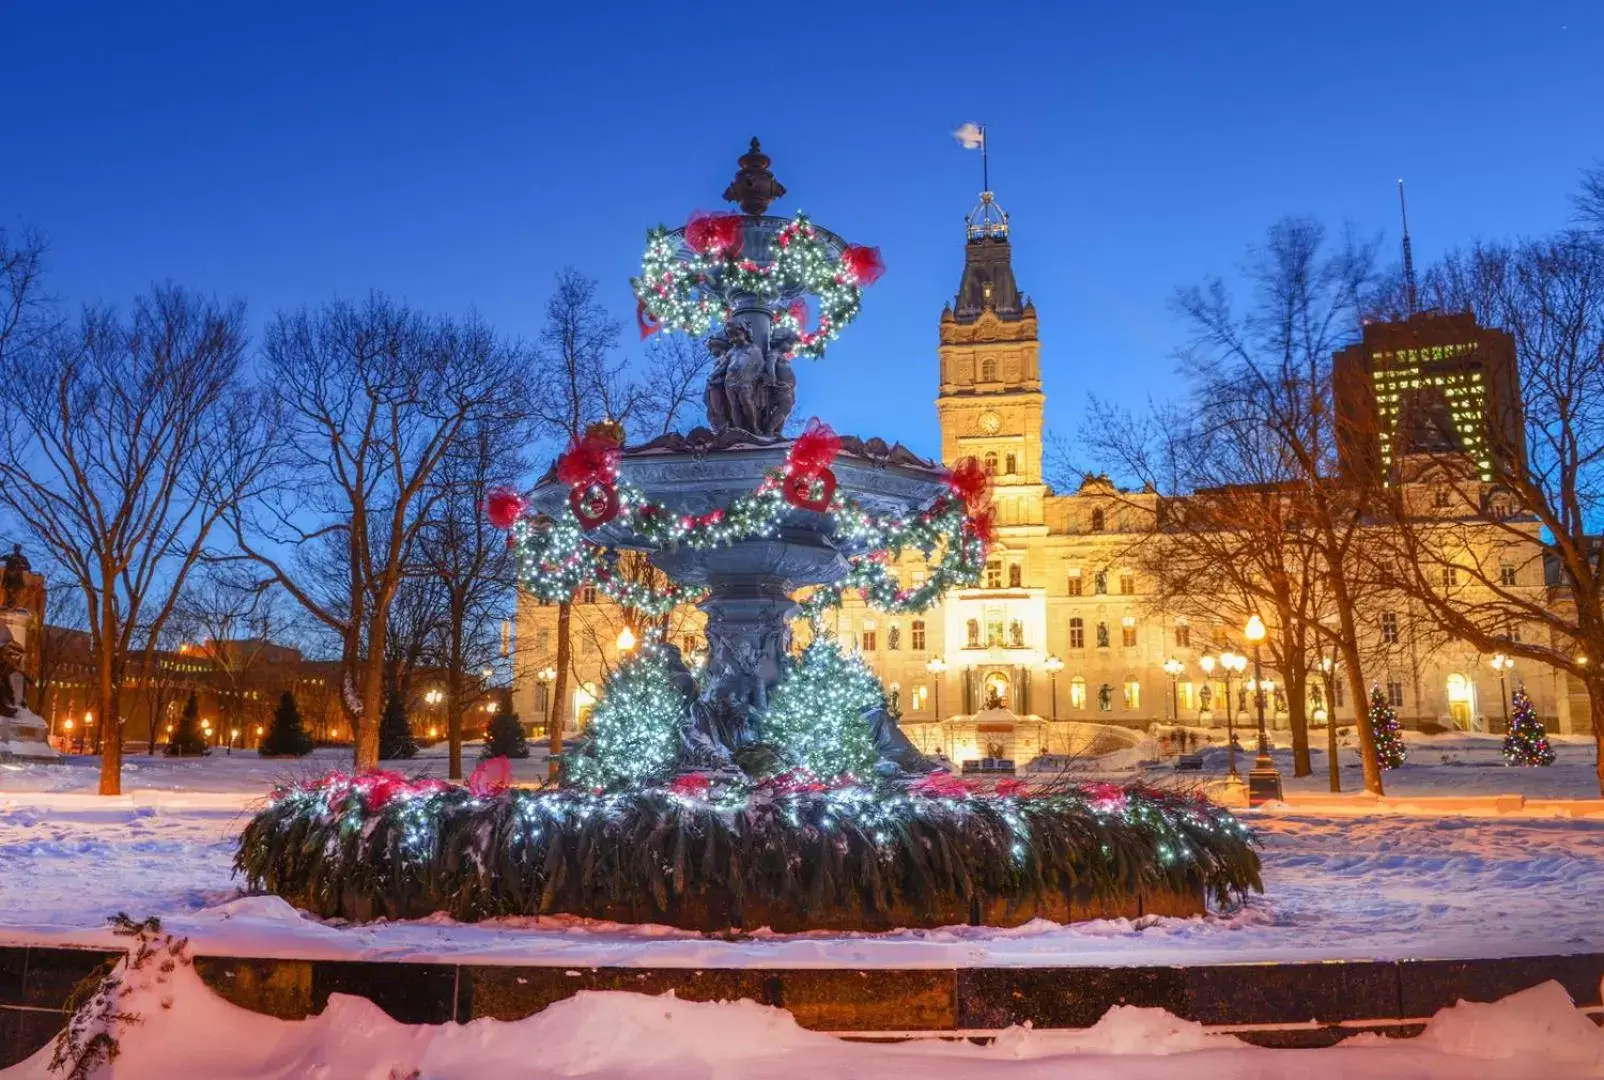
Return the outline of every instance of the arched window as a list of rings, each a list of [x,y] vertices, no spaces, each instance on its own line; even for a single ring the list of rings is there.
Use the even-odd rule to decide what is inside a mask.
[[[967,646],[971,648],[978,648],[980,645],[980,624],[978,620],[972,618],[967,621],[966,626]]]
[[[1086,705],[1087,684],[1083,676],[1075,675],[1070,682],[1070,704],[1073,709],[1084,709]]]
[[[1076,616],[1069,619],[1069,648],[1076,650],[1083,649],[1085,645],[1084,634],[1084,623],[1081,617]]]
[[[1123,693],[1123,705],[1126,710],[1134,711],[1140,709],[1140,683],[1135,679],[1127,679],[1124,684]]]
[[[1106,517],[1103,509],[1099,508],[1092,511],[1090,517],[1090,531],[1097,532],[1105,531],[1106,523]]]
[[[982,360],[980,370],[980,382],[993,382],[997,380],[997,366],[995,358],[991,357],[987,357]]]
[[[984,455],[983,460],[983,464],[985,472],[988,476],[996,476],[998,469],[998,454],[994,451],[987,451]]]
[[[1005,474],[1011,476],[1017,474],[1017,454],[1010,452],[1005,455],[1005,466],[1004,470]]]

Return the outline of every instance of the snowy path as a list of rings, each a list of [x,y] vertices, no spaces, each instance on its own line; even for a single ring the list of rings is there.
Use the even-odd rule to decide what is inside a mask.
[[[274,898],[242,898],[230,872],[234,836],[254,800],[277,778],[329,768],[334,759],[289,766],[242,755],[232,759],[180,762],[136,761],[128,796],[107,804],[91,796],[94,763],[84,760],[55,768],[0,766],[0,942],[106,943],[103,919],[116,911],[159,915],[174,929],[193,937],[198,951],[270,956],[396,958],[576,965],[761,966],[922,966],[1218,963],[1236,961],[1529,955],[1550,952],[1604,951],[1604,820],[1320,815],[1292,812],[1250,816],[1264,843],[1266,893],[1234,915],[1194,919],[1113,920],[1062,927],[1042,922],[1011,930],[966,928],[873,935],[760,933],[733,942],[668,929],[526,919],[464,926],[444,920],[345,928],[304,918]],[[1479,790],[1465,781],[1469,775],[1504,786],[1480,787],[1485,794],[1533,782],[1532,794],[1551,794],[1567,772],[1592,777],[1584,747],[1565,745],[1555,770],[1513,770],[1419,762],[1396,786],[1423,792]],[[520,762],[520,773],[531,775],[539,766]]]

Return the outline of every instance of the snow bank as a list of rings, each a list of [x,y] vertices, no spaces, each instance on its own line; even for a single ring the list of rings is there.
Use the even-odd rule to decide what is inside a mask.
[[[1549,1080],[1598,1075],[1604,1038],[1555,984],[1546,984],[1491,1005],[1462,1004],[1437,1014],[1419,1040],[1405,1041],[1363,1036],[1326,1050],[1282,1051],[1255,1048],[1155,1009],[1115,1007],[1093,1028],[1077,1031],[1008,1030],[988,1046],[938,1041],[892,1044],[854,1043],[803,1030],[786,1011],[748,1002],[704,1003],[618,992],[584,992],[523,1021],[433,1025],[400,1025],[364,999],[335,995],[322,1015],[286,1022],[241,1010],[213,994],[186,963],[166,972],[154,963],[123,973],[129,991],[117,1008],[140,1019],[116,1029],[120,1049],[114,1066],[99,1066],[90,1080],[495,1080],[577,1077],[671,1080],[793,1080],[799,1077],[947,1080],[980,1076],[1017,1080],[1184,1077],[1188,1080],[1298,1076],[1333,1078],[1411,1077],[1415,1080],[1539,1077]],[[3,1080],[48,1080],[49,1048],[0,1075]]]

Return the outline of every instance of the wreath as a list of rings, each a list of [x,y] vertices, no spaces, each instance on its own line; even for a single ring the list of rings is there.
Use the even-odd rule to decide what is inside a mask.
[[[748,293],[774,306],[775,323],[795,333],[798,342],[789,355],[822,356],[826,345],[859,314],[862,289],[878,280],[885,270],[877,248],[855,245],[841,247],[800,213],[775,234],[773,260],[761,264],[743,254],[745,218],[736,214],[698,214],[681,230],[660,227],[649,234],[640,276],[630,281],[638,301],[637,316],[643,338],[664,328],[701,336],[729,317],[732,296]],[[808,327],[808,307],[798,294],[815,296],[818,312],[815,324]]]

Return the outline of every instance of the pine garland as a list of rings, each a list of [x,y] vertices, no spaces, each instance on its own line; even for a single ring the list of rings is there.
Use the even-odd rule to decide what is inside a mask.
[[[1545,728],[1523,686],[1518,686],[1513,693],[1510,727],[1503,744],[1502,752],[1507,764],[1526,766],[1549,766],[1555,762],[1555,753],[1547,739]]]
[[[1369,712],[1375,740],[1378,760],[1382,769],[1389,770],[1399,767],[1406,761],[1407,748],[1404,742],[1395,709],[1391,706],[1380,687],[1372,687]]]
[[[417,918],[436,911],[464,920],[554,913],[706,927],[742,925],[743,912],[790,913],[803,923],[874,925],[890,911],[907,926],[968,921],[971,902],[1070,895],[1119,900],[1147,890],[1205,891],[1222,905],[1262,887],[1253,838],[1233,815],[1197,796],[1131,785],[1091,784],[1033,798],[976,794],[930,785],[930,794],[892,787],[745,789],[674,784],[614,793],[515,789],[477,798],[464,788],[379,774],[378,779],[339,777],[280,791],[242,832],[234,866],[251,890],[280,894],[322,917]]]

